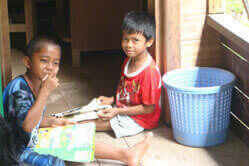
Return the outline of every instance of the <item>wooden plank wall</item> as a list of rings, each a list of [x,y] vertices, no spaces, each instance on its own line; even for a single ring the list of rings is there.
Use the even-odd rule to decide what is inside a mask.
[[[236,85],[233,93],[231,109],[231,123],[230,127],[245,143],[249,145],[249,89],[249,53],[248,49],[245,49],[241,48],[232,41],[222,36],[221,40],[222,56],[222,67],[230,71],[236,75]]]
[[[26,44],[28,44],[33,37],[36,32],[35,33],[36,29],[36,14],[35,5],[34,1],[30,0],[25,0],[24,2],[25,18],[25,24],[26,40]]]
[[[12,80],[12,76],[11,61],[10,47],[9,28],[9,24],[7,4],[7,0],[0,0],[0,40],[0,46],[1,72],[1,76],[3,84],[2,83],[3,87],[6,87],[8,83]]]
[[[205,22],[208,8],[207,3],[208,5],[208,0],[197,1],[191,0],[182,0],[181,3],[182,8],[181,9],[181,44],[181,68],[197,66],[214,66],[212,67],[219,66],[221,61],[220,56],[220,49],[219,45],[220,35],[214,30],[208,26]]]
[[[169,71],[179,68],[182,68],[198,66],[211,66],[215,67],[220,65],[221,60],[220,47],[219,45],[220,41],[220,34],[207,25],[205,21],[208,8],[208,0],[197,1],[191,0],[179,0],[175,1],[163,0],[149,0],[148,3],[150,13],[154,10],[156,21],[156,40],[155,57],[157,65],[161,68],[162,75]],[[170,123],[170,116],[167,95],[165,90],[165,94],[166,98],[162,101],[164,101],[165,118],[166,123]],[[212,1],[215,3],[217,1]],[[212,4],[210,1],[210,5]]]
[[[181,52],[180,45],[180,34],[181,36],[180,27],[180,21],[181,12],[180,14],[181,5],[180,0],[171,1],[167,0],[148,0],[148,9],[150,13],[154,11],[156,22],[156,28],[155,53],[155,59],[157,64],[161,71],[162,75],[167,72],[176,69],[180,68],[181,57],[180,56]],[[164,113],[163,117],[166,124],[170,124],[170,113],[166,90],[164,89],[162,96],[162,102]]]

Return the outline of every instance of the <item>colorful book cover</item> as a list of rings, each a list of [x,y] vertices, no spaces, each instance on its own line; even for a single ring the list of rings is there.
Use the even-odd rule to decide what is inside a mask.
[[[94,157],[95,141],[95,131],[96,127],[94,123],[84,123],[86,124],[81,124],[65,126],[58,127],[52,128],[43,128],[39,129],[39,131],[38,136],[39,140],[34,150],[34,151],[39,153],[42,154],[48,154],[59,157],[60,158],[64,160],[78,162],[89,162],[93,161]]]

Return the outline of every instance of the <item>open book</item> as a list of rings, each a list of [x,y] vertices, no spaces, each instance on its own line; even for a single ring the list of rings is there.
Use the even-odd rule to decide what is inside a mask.
[[[98,115],[103,109],[112,108],[112,106],[110,105],[102,105],[100,100],[94,98],[88,105],[73,109],[63,112],[55,114],[52,114],[52,116],[58,117],[62,117],[70,119],[76,122],[82,121],[85,120],[90,120],[99,118]]]
[[[61,159],[69,161],[80,162],[88,162],[93,161],[94,156],[95,138],[95,125],[92,121],[92,123],[88,123],[75,125],[64,126],[53,128],[43,128],[39,129],[39,131],[38,136],[39,140],[35,148],[34,147],[34,151],[39,153],[42,154],[48,154],[59,157]]]

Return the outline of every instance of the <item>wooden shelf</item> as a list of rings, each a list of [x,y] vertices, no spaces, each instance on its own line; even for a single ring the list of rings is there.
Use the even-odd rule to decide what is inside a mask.
[[[57,15],[53,16],[52,20],[52,24],[54,28],[58,34],[61,40],[65,42],[71,42],[71,40],[70,25],[69,18],[67,16],[61,15]]]
[[[26,32],[25,26],[26,25],[21,23],[18,23],[14,24],[10,24],[9,28],[9,32],[13,33],[16,32]]]

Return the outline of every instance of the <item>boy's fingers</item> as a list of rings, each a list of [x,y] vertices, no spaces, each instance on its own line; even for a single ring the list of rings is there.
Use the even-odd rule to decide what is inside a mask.
[[[102,121],[106,121],[110,119],[111,118],[102,118]]]
[[[110,110],[108,109],[103,109],[101,112],[101,114],[106,114],[110,112]]]
[[[102,101],[103,100],[103,96],[99,96],[97,99]]]
[[[47,79],[49,75],[47,73],[43,79],[42,78],[42,82],[43,82]]]
[[[101,118],[105,118],[110,117],[106,114],[104,114],[102,113],[97,115]]]
[[[70,124],[77,124],[77,121],[73,120],[74,119],[70,119],[68,120]]]
[[[99,118],[98,121],[105,121],[110,120],[110,118]]]

